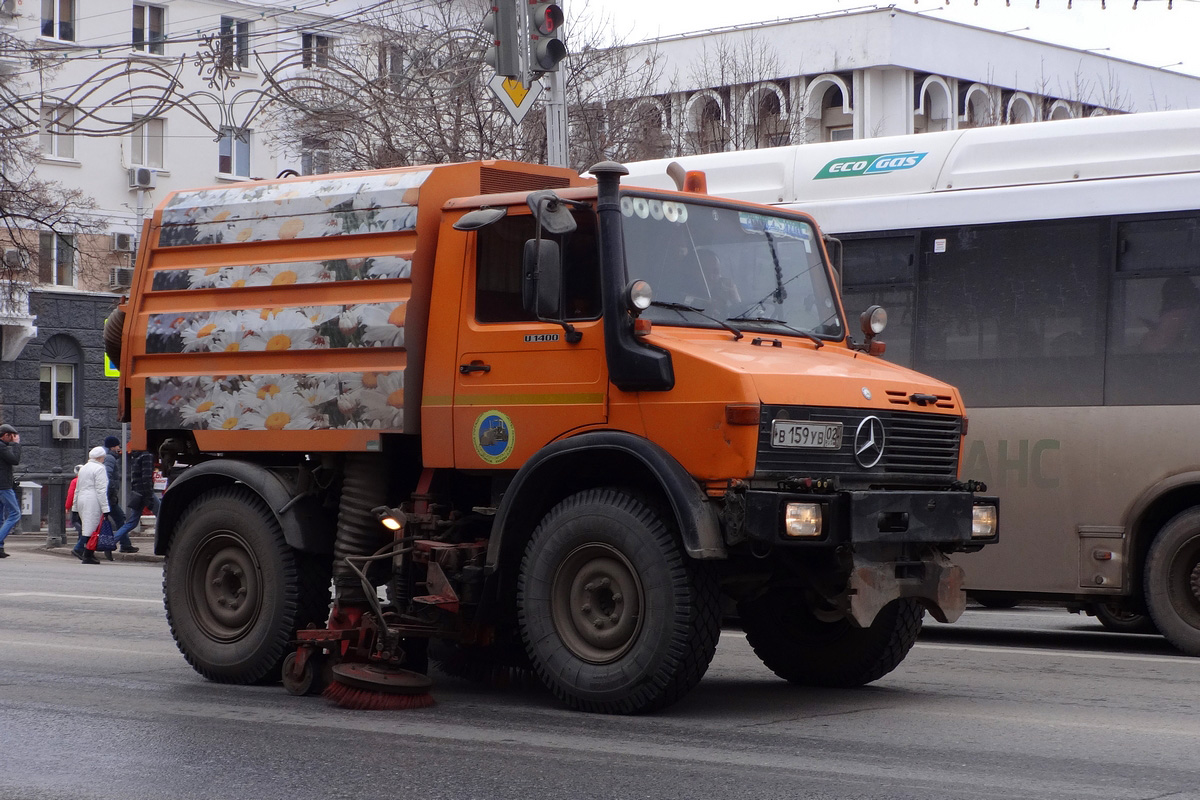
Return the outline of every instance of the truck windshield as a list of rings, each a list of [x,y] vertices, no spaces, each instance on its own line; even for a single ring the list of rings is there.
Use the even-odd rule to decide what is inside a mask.
[[[625,194],[621,197],[628,279],[645,279],[651,286],[655,303],[642,314],[657,324],[717,327],[716,318],[744,328],[768,330],[777,335],[814,334],[821,337],[841,338],[844,329],[814,227],[800,218],[784,215],[773,215],[731,207]]]

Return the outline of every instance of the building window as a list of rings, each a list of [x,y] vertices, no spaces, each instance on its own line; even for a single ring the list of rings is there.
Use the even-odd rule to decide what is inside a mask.
[[[402,82],[406,74],[409,64],[403,47],[395,44],[381,43],[378,48],[378,64],[380,77],[390,80],[394,85]]]
[[[74,0],[42,0],[41,35],[46,38],[57,39],[63,41],[75,41],[75,15]]]
[[[70,364],[42,364],[41,368],[40,387],[40,417],[45,418],[74,416],[74,394],[75,366]]]
[[[302,67],[307,68],[329,66],[329,58],[333,45],[332,37],[311,33],[303,33],[302,38]]]
[[[302,138],[301,171],[303,175],[325,174],[331,171],[331,157],[327,141],[314,137],[306,137]]]
[[[828,129],[829,141],[848,141],[853,139],[853,126],[843,126]]]
[[[250,22],[227,17],[220,17],[220,45],[221,65],[226,68],[236,68],[245,69],[249,68],[250,44]]]
[[[162,169],[164,164],[164,135],[165,121],[160,118],[134,118],[141,123],[133,130],[130,154],[130,165],[135,166],[144,166]]]
[[[72,132],[74,119],[74,110],[68,105],[43,105],[41,110],[40,125],[40,147],[42,155],[69,159],[74,157],[74,137]]]
[[[133,4],[132,38],[132,49],[158,55],[163,55],[165,50],[165,11],[164,7],[138,4]]]
[[[44,284],[64,286],[74,286],[76,251],[74,235],[40,232],[39,243],[39,280]]]
[[[245,129],[239,129],[224,127],[222,131],[219,147],[219,154],[218,173],[248,178],[250,172],[250,131]]]

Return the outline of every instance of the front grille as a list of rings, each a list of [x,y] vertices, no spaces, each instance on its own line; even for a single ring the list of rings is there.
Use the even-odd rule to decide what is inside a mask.
[[[763,405],[761,412],[756,476],[762,478],[843,476],[849,478],[908,475],[956,478],[957,472],[962,418],[952,415],[903,411]],[[772,422],[777,419],[804,420],[819,422],[840,422],[844,426],[841,447],[837,450],[829,450],[773,447],[771,442]],[[859,465],[854,458],[855,433],[860,423],[871,415],[882,421],[885,434],[884,453],[879,463],[868,470]]]

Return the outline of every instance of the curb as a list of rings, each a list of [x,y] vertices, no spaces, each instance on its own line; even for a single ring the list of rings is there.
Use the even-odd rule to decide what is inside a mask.
[[[73,560],[77,558],[72,552],[74,532],[70,530],[67,537],[69,544],[61,545],[51,545],[46,543],[48,536],[46,532],[10,534],[4,542],[4,549],[10,556],[20,553],[29,553],[44,554],[61,558],[68,558]],[[141,551],[137,553],[122,553],[118,551],[113,552],[113,563],[161,563],[166,559],[153,553],[153,537],[145,535],[131,535],[131,542]],[[98,556],[102,563],[108,563],[103,554]]]

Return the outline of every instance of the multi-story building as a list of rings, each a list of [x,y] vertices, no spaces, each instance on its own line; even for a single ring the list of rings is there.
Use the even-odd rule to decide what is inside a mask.
[[[275,176],[285,169],[312,168],[312,154],[276,152],[271,145],[268,119],[263,114],[263,73],[286,63],[300,69],[317,66],[354,21],[354,15],[314,0],[286,6],[231,0],[167,0],[146,3],[128,0],[2,0],[0,11],[0,83],[8,115],[37,119],[35,178],[78,190],[95,204],[78,214],[90,222],[82,233],[29,229],[2,243],[8,279],[0,296],[0,419],[20,429],[25,452],[19,468],[31,490],[24,499],[34,527],[47,517],[60,488],[86,458],[86,451],[121,429],[116,417],[116,378],[103,354],[102,323],[129,282],[142,221],[169,189]]]
[[[656,58],[664,67],[651,95],[632,102],[642,107],[639,159],[683,154],[1032,122],[1105,114],[1200,107],[1200,78],[1076,49],[1049,44],[890,7],[834,13],[662,38],[630,47],[631,63]]]

